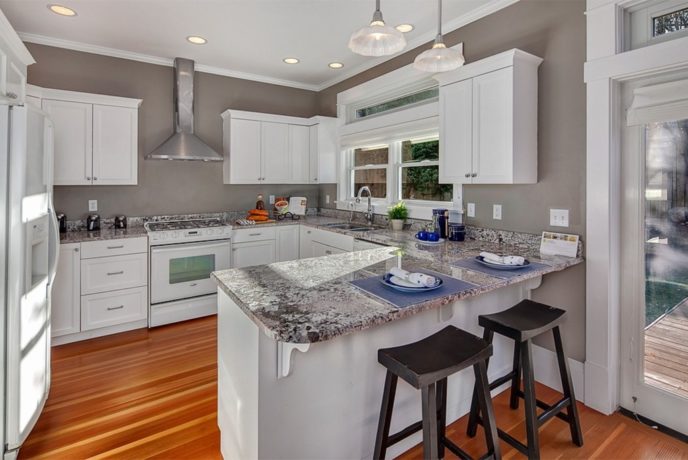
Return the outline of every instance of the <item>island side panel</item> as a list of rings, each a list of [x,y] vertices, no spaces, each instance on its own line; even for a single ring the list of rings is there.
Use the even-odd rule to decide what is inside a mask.
[[[259,391],[259,337],[263,335],[258,328],[222,290],[218,288],[218,423],[221,433],[221,452],[224,459],[236,459],[251,460],[259,458],[258,441]]]
[[[277,343],[260,333],[259,404],[259,457],[266,459],[359,459],[372,457],[385,373],[385,369],[377,362],[377,350],[419,340],[451,324],[482,336],[482,329],[478,325],[477,315],[500,311],[524,299],[525,291],[518,284],[396,321],[360,331],[324,342],[314,343],[306,353],[293,351],[291,375],[277,380]],[[468,413],[474,380],[471,368],[448,379],[448,423]],[[420,392],[400,380],[392,423],[392,432],[397,431],[421,418]],[[490,363],[490,377],[494,378],[508,372],[512,363],[513,342],[498,336],[495,340],[495,354]],[[393,458],[421,441],[421,432],[388,449],[388,458]],[[497,394],[506,386],[492,393]]]

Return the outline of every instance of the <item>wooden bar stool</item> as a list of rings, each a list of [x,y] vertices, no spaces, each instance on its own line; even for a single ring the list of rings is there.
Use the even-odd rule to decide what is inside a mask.
[[[573,387],[567,360],[564,351],[559,325],[564,319],[566,311],[529,300],[525,300],[511,308],[495,314],[479,316],[479,323],[484,329],[484,340],[491,344],[495,332],[515,340],[512,371],[489,384],[490,391],[511,380],[510,408],[517,410],[521,396],[525,401],[526,428],[527,434],[527,446],[498,428],[498,435],[530,459],[540,459],[538,428],[555,415],[569,424],[572,440],[578,446],[583,446],[583,440]],[[532,361],[532,350],[531,339],[549,330],[553,333],[559,370],[561,378],[564,397],[559,401],[550,405],[535,398],[535,382]],[[480,416],[482,410],[478,394],[475,390],[468,422],[467,434],[472,437],[476,434],[477,425],[483,423]],[[521,372],[523,376],[524,391],[520,390]],[[537,415],[536,406],[544,410],[541,414]],[[566,414],[561,413],[566,408]]]
[[[476,336],[452,326],[448,327],[420,341],[397,347],[378,350],[378,360],[387,370],[374,453],[374,459],[384,459],[388,447],[423,429],[424,458],[429,459],[443,458],[445,447],[463,459],[471,459],[468,454],[445,437],[447,377],[468,367],[473,366],[476,379],[474,398],[484,416],[483,421],[485,429],[488,453],[482,458],[501,458],[486,371],[487,362],[492,353],[492,345]],[[397,383],[399,377],[422,392],[422,421],[417,422],[392,435],[389,434]]]

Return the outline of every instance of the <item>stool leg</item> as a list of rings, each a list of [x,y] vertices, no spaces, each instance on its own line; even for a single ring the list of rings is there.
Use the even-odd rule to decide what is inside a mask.
[[[571,402],[567,410],[568,421],[570,426],[571,436],[574,443],[578,446],[583,446],[583,439],[573,386],[567,359],[564,353],[563,344],[559,327],[558,326],[553,329],[553,333],[555,344],[564,397],[569,398]]]
[[[521,364],[523,372],[525,403],[526,426],[527,436],[528,458],[531,460],[537,460],[540,458],[539,449],[539,444],[538,423],[536,409],[535,382],[532,361],[531,341],[527,340],[521,343],[520,347],[521,351]]]
[[[516,410],[519,406],[519,399],[518,392],[520,391],[521,379],[520,345],[520,341],[515,341],[514,346],[513,369],[514,375],[512,379],[510,401],[510,408]]]
[[[440,380],[437,384],[437,396],[438,418],[438,456],[440,459],[444,458],[445,449],[444,440],[446,433],[446,412],[447,390],[447,378]]]
[[[467,435],[470,437],[474,437],[476,435],[479,415],[478,392],[476,385],[474,388],[473,394],[467,427]],[[493,340],[493,331],[486,328],[485,327],[484,332],[483,339],[491,344]],[[485,367],[489,366],[489,359],[485,361]]]
[[[429,460],[438,460],[438,443],[437,418],[436,384],[433,383],[429,385],[421,388],[422,396],[422,414],[423,436],[423,441],[424,459]]]
[[[384,389],[382,400],[378,427],[373,458],[376,460],[384,460],[387,447],[393,408],[398,378],[398,376],[387,370]]]
[[[501,458],[500,449],[493,406],[490,392],[486,369],[486,362],[481,361],[473,366],[476,380],[476,388],[479,395],[478,399],[481,413],[483,414],[483,426],[485,433],[488,455],[491,454],[493,459],[497,460]]]

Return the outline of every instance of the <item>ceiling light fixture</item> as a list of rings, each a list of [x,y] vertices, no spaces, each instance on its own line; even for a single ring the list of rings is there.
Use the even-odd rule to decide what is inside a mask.
[[[186,38],[190,43],[198,45],[206,44],[208,40],[200,36],[189,36]]]
[[[63,16],[69,17],[73,17],[77,15],[76,11],[70,8],[61,5],[55,4],[50,4],[46,6],[54,13]]]
[[[454,70],[461,66],[465,63],[465,59],[462,53],[452,48],[447,48],[443,41],[442,32],[442,0],[438,0],[438,33],[433,44],[432,48],[423,52],[416,57],[414,61],[414,68],[421,71],[434,73],[443,72]]]
[[[365,56],[382,56],[394,54],[404,49],[406,45],[406,41],[402,33],[396,29],[385,24],[383,18],[380,8],[380,0],[376,0],[376,8],[369,26],[364,27],[352,34],[349,41],[348,46],[353,52]]]
[[[344,67],[344,64],[340,62],[332,62],[328,64],[329,67],[333,69],[340,69]]]
[[[296,64],[300,62],[299,59],[291,57],[288,57],[283,59],[283,62],[287,64]]]
[[[396,26],[395,29],[399,31],[399,32],[406,33],[410,32],[414,30],[414,26],[411,24],[400,24]]]

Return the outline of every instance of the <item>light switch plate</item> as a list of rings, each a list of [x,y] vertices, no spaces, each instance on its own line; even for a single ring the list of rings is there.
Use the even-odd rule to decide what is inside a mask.
[[[550,226],[559,227],[569,227],[569,209],[550,209]]]
[[[475,217],[475,203],[468,203],[467,206],[467,216],[470,217]]]
[[[98,209],[97,200],[89,200],[88,203],[88,208],[89,212],[96,212]]]
[[[330,204],[330,195],[328,194],[326,194],[325,201],[326,204]]]
[[[500,204],[493,204],[493,219],[496,220],[501,220],[502,218],[502,205]]]
[[[274,204],[275,202],[275,195],[269,195],[269,204]]]

